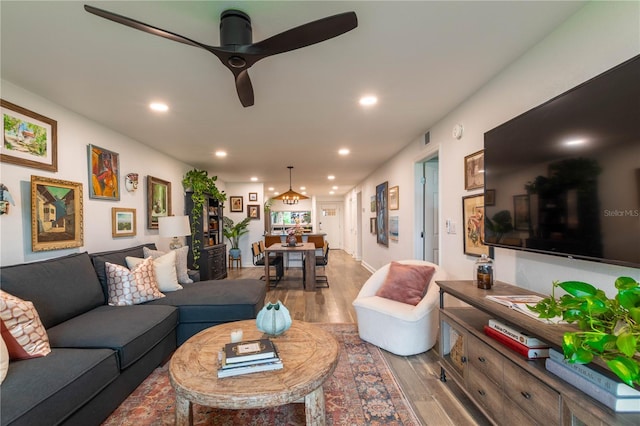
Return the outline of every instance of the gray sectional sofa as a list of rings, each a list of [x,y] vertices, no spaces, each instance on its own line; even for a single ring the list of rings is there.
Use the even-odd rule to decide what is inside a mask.
[[[8,374],[0,388],[0,407],[1,425],[98,425],[158,366],[168,359],[177,346],[201,330],[220,323],[254,318],[263,306],[266,293],[264,282],[259,280],[218,280],[183,284],[183,290],[165,293],[166,297],[138,305],[118,307],[106,305],[107,289],[104,262],[126,265],[125,256],[143,257],[143,245],[127,249],[94,254],[80,253],[54,259],[0,268],[0,287],[6,292],[33,303],[47,332],[52,351],[45,357],[10,362]]]

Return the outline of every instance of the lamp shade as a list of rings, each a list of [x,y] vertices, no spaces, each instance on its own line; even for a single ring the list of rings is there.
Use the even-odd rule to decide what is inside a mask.
[[[158,219],[159,237],[171,238],[190,235],[191,233],[189,218],[188,216],[167,216],[163,217],[159,217]]]

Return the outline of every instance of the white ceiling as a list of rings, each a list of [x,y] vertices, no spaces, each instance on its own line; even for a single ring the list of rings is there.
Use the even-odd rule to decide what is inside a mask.
[[[316,19],[351,10],[357,13],[359,24],[355,30],[316,45],[264,59],[249,70],[255,93],[255,105],[244,109],[237,98],[232,74],[216,57],[206,51],[134,30],[85,12],[82,1],[0,1],[2,78],[193,166],[205,169],[227,182],[248,182],[251,175],[282,192],[289,188],[288,165],[293,166],[293,186],[306,185],[310,195],[327,195],[332,185],[338,185],[337,194],[343,194],[366,177],[392,155],[427,131],[431,126],[584,5],[581,1],[498,1],[440,2],[428,1],[321,1],[250,2],[244,1],[86,1],[90,4],[211,45],[219,45],[219,15],[225,9],[237,8],[251,15],[254,42]],[[366,93],[379,96],[378,106],[365,110],[358,105],[358,98]],[[169,112],[159,116],[148,109],[147,103],[158,99],[170,104]],[[228,157],[219,160],[212,155],[217,148],[228,151]],[[344,146],[352,150],[348,158],[339,157],[336,151]],[[336,175],[335,184],[327,181],[328,174]]]

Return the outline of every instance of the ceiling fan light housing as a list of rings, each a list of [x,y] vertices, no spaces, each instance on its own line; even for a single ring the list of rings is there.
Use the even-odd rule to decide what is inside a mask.
[[[252,29],[250,17],[246,14],[238,10],[226,10],[221,13],[220,22],[220,42],[221,46],[234,45],[248,45],[252,44]]]

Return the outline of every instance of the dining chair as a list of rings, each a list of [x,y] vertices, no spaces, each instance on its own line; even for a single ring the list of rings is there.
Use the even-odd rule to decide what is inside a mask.
[[[282,257],[274,257],[269,259],[269,267],[274,266],[276,274],[276,279],[273,285],[275,287],[282,278],[284,274],[283,262]],[[260,244],[257,242],[252,243],[252,248],[253,262],[254,266],[265,266],[265,253],[260,250]],[[265,275],[261,275],[260,280],[265,279]]]

